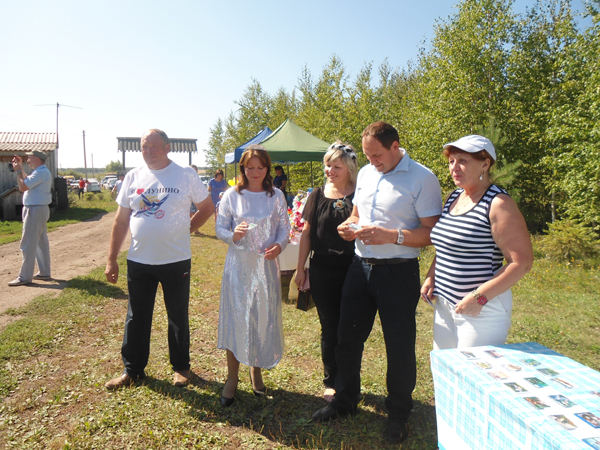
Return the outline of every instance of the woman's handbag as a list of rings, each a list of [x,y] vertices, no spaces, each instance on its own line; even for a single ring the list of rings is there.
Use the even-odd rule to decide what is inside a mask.
[[[296,308],[303,311],[307,311],[314,307],[314,302],[310,293],[309,268],[305,268],[305,277],[304,282],[302,286],[298,288],[298,296],[296,306]]]
[[[309,273],[309,269],[305,267],[305,280],[303,284],[300,288],[296,285],[295,279],[296,275],[295,271],[290,282],[290,285],[288,297],[289,300],[295,300],[297,309],[307,311],[315,306],[310,294]]]

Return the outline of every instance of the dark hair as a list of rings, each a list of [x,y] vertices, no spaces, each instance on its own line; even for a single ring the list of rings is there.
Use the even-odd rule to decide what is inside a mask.
[[[169,145],[169,139],[167,135],[164,131],[154,128],[156,129],[149,129],[145,134],[144,132],[143,136],[149,135],[152,132],[156,133],[160,136],[163,141],[165,145]]]
[[[486,150],[482,150],[478,152],[474,153],[467,152],[457,147],[452,146],[448,146],[444,148],[442,153],[444,157],[449,158],[451,154],[466,154],[470,155],[475,159],[479,161],[485,161],[487,158],[489,161],[489,167],[488,171],[491,170],[495,163],[495,160],[491,156]]]
[[[248,180],[245,174],[245,167],[248,161],[253,157],[257,157],[262,165],[266,167],[266,174],[262,184],[263,189],[272,197],[275,193],[273,186],[273,179],[270,173],[271,167],[271,160],[269,154],[264,147],[257,145],[252,145],[247,148],[242,155],[239,163],[240,167],[240,173],[236,187],[236,191],[241,194],[243,190],[248,188]]]
[[[373,123],[366,127],[362,134],[362,137],[371,136],[381,143],[382,146],[388,150],[390,150],[394,141],[399,142],[399,135],[397,131],[393,126],[382,121],[378,121]]]
[[[215,172],[214,176],[215,180],[217,176],[220,175],[224,177],[224,173],[222,169],[217,169]]]
[[[274,169],[275,171],[279,170],[284,171],[283,167],[279,165],[275,166]]]

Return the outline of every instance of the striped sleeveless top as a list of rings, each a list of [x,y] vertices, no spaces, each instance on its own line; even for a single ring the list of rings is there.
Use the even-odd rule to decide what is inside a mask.
[[[491,278],[502,266],[504,260],[502,253],[494,241],[491,232],[489,213],[491,203],[497,194],[509,194],[504,190],[492,184],[485,193],[479,202],[469,211],[458,215],[451,215],[448,210],[452,204],[463,191],[463,189],[456,189],[449,197],[444,206],[441,217],[431,232],[431,239],[436,250],[435,282],[434,295],[440,296],[455,304],[459,302],[469,293]]]

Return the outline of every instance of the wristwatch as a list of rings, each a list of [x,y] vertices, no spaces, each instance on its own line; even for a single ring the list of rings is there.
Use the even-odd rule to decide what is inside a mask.
[[[398,234],[396,242],[397,245],[401,245],[404,241],[404,234],[401,229],[398,229]]]

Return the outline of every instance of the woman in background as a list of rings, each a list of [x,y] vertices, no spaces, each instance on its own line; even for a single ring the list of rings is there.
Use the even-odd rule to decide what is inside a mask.
[[[335,381],[337,373],[337,366],[335,358],[335,348],[337,344],[337,333],[340,311],[342,289],[348,268],[354,256],[354,242],[343,241],[336,228],[349,217],[353,208],[352,200],[354,195],[358,170],[355,149],[351,146],[337,141],[329,147],[323,159],[326,184],[322,187],[317,188],[309,195],[304,209],[303,218],[305,222],[300,241],[296,280],[298,287],[303,285],[305,276],[304,267],[307,258],[312,249],[313,254],[310,260],[310,290],[317,309],[321,325],[321,347],[324,370],[325,400],[331,402],[335,393]]]
[[[227,182],[224,178],[223,170],[217,169],[214,175],[214,178],[209,181],[208,186],[208,191],[209,191],[214,205],[216,206],[219,201],[220,197],[219,198],[220,193],[226,191],[229,187]]]
[[[490,179],[490,170],[496,159],[496,153],[491,141],[482,136],[470,135],[444,146],[443,154],[448,160],[450,173],[458,189],[452,192],[446,201],[440,219],[431,232],[431,238],[436,250],[436,255],[421,290],[421,295],[426,302],[433,303],[436,297],[434,327],[434,349],[457,348],[504,344],[511,324],[512,296],[510,288],[531,269],[533,260],[532,246],[524,219],[516,204],[506,191],[493,184]]]
[[[283,355],[284,347],[280,274],[277,257],[287,245],[290,229],[286,202],[281,191],[274,189],[270,173],[271,161],[267,151],[261,145],[250,145],[240,159],[240,176],[236,187],[225,192],[220,203],[216,226],[217,237],[229,244],[222,281],[219,317],[218,348],[227,350],[228,375],[221,397],[221,405],[228,408],[234,401],[234,395],[237,388],[240,362],[250,366],[250,377],[254,394],[258,396],[266,396],[266,389],[262,377],[262,369],[270,369],[277,365]]]
[[[279,165],[274,168],[276,175],[273,180],[273,185],[279,189],[283,192],[287,203],[287,192],[286,188],[288,180],[287,176],[284,171],[282,166]]]

